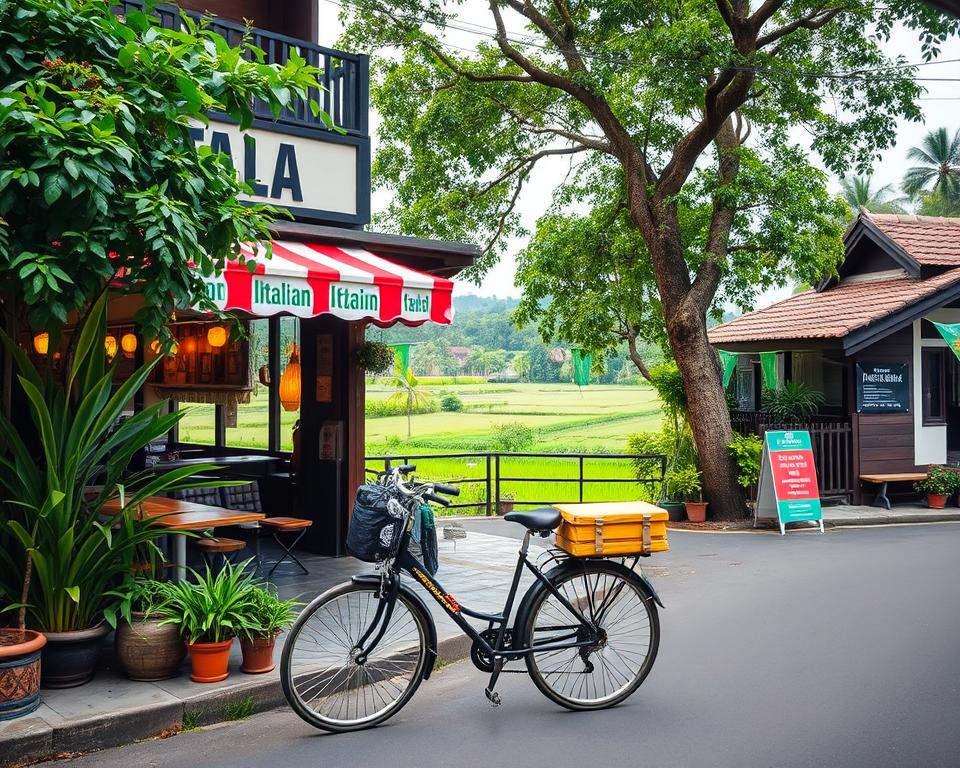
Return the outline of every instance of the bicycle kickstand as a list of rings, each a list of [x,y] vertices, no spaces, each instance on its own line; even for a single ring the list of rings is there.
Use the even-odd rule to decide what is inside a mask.
[[[494,690],[496,683],[505,663],[504,658],[498,658],[494,660],[494,668],[488,685],[485,689],[485,694],[492,707],[499,707],[502,703],[500,695]]]

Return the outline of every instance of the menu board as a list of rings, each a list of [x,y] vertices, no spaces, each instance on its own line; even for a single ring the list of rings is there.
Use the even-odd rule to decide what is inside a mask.
[[[819,521],[823,533],[822,512],[812,446],[809,431],[797,431],[769,431],[765,432],[757,503],[755,509],[755,520],[762,517],[777,518],[783,535],[786,523],[808,521]]]
[[[892,413],[909,411],[910,396],[909,389],[909,372],[907,363],[861,363],[856,364],[857,388],[857,413]]]

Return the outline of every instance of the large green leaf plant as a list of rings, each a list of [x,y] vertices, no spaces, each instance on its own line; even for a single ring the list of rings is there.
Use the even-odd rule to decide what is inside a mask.
[[[136,453],[152,441],[167,434],[181,414],[165,414],[162,401],[121,420],[133,394],[143,386],[156,361],[144,365],[123,382],[115,385],[115,366],[106,364],[103,345],[106,325],[106,296],[102,296],[92,307],[76,339],[75,350],[61,380],[40,372],[11,338],[4,334],[3,341],[18,367],[18,379],[27,403],[32,429],[17,428],[11,419],[0,414],[0,491],[0,524],[5,544],[0,550],[0,592],[9,607],[19,608],[19,623],[48,633],[79,630],[98,625],[117,597],[109,591],[129,576],[136,553],[156,551],[156,539],[170,530],[137,519],[138,504],[151,495],[178,489],[214,485],[218,482],[191,480],[193,474],[211,469],[211,464],[179,469],[157,476],[151,470],[131,471],[130,464]],[[121,498],[119,507],[106,508],[107,502]]]

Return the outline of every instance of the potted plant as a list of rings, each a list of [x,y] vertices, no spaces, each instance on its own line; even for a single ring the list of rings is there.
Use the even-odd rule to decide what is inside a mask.
[[[247,624],[240,634],[240,642],[243,658],[241,669],[246,673],[255,674],[270,672],[276,667],[273,658],[276,640],[281,631],[290,625],[297,616],[298,608],[302,604],[293,599],[281,600],[276,592],[257,586],[252,592],[248,607]]]
[[[103,639],[110,632],[103,613],[115,600],[110,588],[130,574],[136,550],[158,551],[154,542],[167,531],[139,519],[136,512],[142,500],[163,491],[196,486],[185,478],[212,468],[208,465],[175,470],[158,477],[150,470],[129,472],[130,460],[151,442],[163,437],[179,419],[177,414],[164,414],[162,401],[121,421],[121,415],[136,391],[143,386],[156,361],[146,364],[114,388],[114,367],[107,367],[102,343],[106,332],[105,295],[90,308],[87,318],[73,340],[69,365],[54,378],[49,368],[43,376],[19,346],[5,333],[0,337],[17,366],[19,384],[34,431],[19,430],[9,418],[0,415],[0,526],[5,528],[8,544],[0,550],[0,579],[7,593],[23,591],[27,627],[44,632],[47,640],[43,655],[43,685],[50,687],[71,687],[91,679]],[[124,502],[113,512],[104,512],[105,503],[120,496]]]
[[[671,497],[684,499],[684,504],[688,520],[692,522],[705,522],[707,503],[702,501],[701,492],[701,472],[693,466],[675,470],[669,474],[667,484]]]
[[[382,342],[372,341],[365,341],[356,348],[355,357],[360,368],[374,376],[384,374],[394,367],[396,355],[390,347]]]
[[[201,574],[195,573],[196,582],[184,581],[174,583],[169,586],[169,599],[164,609],[170,616],[161,623],[178,625],[190,656],[192,668],[191,679],[196,682],[209,683],[225,680],[229,673],[229,655],[235,634],[256,628],[251,619],[253,595],[256,585],[251,574],[245,573],[249,560],[235,566],[227,562],[221,570],[215,574],[208,568]]]
[[[24,611],[20,610],[19,626],[15,628],[0,628],[0,721],[17,718],[35,711],[41,703],[39,690],[41,678],[41,650],[46,643],[46,637],[38,631],[25,629],[23,625]],[[20,609],[21,605],[10,605],[5,610]]]
[[[116,630],[114,646],[120,664],[130,679],[140,681],[156,681],[174,677],[186,654],[186,648],[175,625],[164,623],[169,617],[168,607],[170,584],[152,579],[132,579],[123,587],[111,593],[120,601],[105,612],[108,623]]]
[[[500,494],[497,504],[497,513],[501,516],[508,514],[514,510],[515,498],[515,494],[508,492]]]
[[[933,509],[944,509],[947,498],[958,490],[959,475],[942,466],[933,465],[928,468],[927,478],[914,484],[914,488],[917,492],[926,493],[928,508]]]

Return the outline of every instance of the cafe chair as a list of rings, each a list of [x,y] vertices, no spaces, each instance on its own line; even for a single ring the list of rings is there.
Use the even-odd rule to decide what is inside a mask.
[[[277,561],[273,563],[267,575],[268,580],[281,563],[289,559],[296,563],[305,575],[309,574],[308,570],[292,551],[309,527],[313,524],[312,520],[290,517],[271,517],[260,521],[260,525],[272,530],[274,539],[284,552]],[[288,543],[283,542],[286,535]]]
[[[171,492],[171,497],[179,500],[219,507],[224,506],[221,488],[187,488],[176,490]],[[215,478],[207,478],[195,477],[194,480],[209,479]]]
[[[221,489],[223,496],[223,507],[230,509],[249,512],[263,512],[258,482],[251,482],[243,485],[225,487]],[[251,522],[249,523],[241,523],[237,527],[247,531],[252,531],[255,543],[255,567],[258,571],[262,564],[262,560],[260,543],[261,527],[259,522]]]
[[[240,553],[246,548],[246,543],[241,540],[222,537],[206,537],[197,540],[195,546],[200,552],[208,569],[214,571],[218,554],[222,559],[220,563],[221,568],[228,562],[232,565],[237,565]]]

